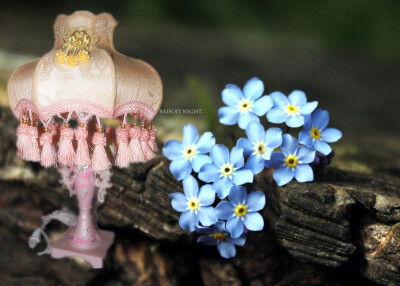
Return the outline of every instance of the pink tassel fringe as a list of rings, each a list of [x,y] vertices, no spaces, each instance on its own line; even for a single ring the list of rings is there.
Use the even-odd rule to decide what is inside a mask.
[[[92,157],[92,166],[93,170],[97,172],[98,171],[106,170],[111,168],[111,164],[108,158],[107,154],[105,150],[106,143],[106,139],[103,133],[101,132],[96,132],[93,137],[92,141],[95,146]]]
[[[136,126],[134,126],[130,128],[129,133],[131,140],[129,144],[128,150],[129,152],[129,159],[131,163],[135,163],[142,162],[144,161],[144,157],[139,139],[141,136],[141,131],[140,127]]]
[[[153,125],[149,131],[150,135],[150,137],[148,143],[148,144],[150,148],[154,153],[158,152],[158,148],[156,142],[156,136],[157,130]]]
[[[72,129],[68,127],[64,127],[61,131],[60,141],[59,145],[58,156],[58,160],[61,165],[66,166],[71,166],[75,163],[75,159],[76,155],[73,146],[72,141],[74,137],[74,133]]]
[[[91,165],[91,161],[89,153],[89,150],[86,138],[87,138],[88,134],[88,133],[87,129],[81,126],[75,131],[75,136],[78,142],[76,156],[76,165],[82,167]]]
[[[145,128],[143,128],[141,133],[140,140],[139,138],[145,162],[155,157],[155,155],[153,151],[151,149],[148,143],[148,142],[150,138],[149,130],[148,130]]]
[[[24,154],[24,150],[26,150],[29,145],[27,131],[27,123],[23,122],[21,122],[18,127],[16,132],[17,138],[17,143],[16,141],[17,149],[17,155],[22,158],[25,159]]]
[[[52,146],[52,135],[50,131],[43,133],[40,138],[40,144],[43,148],[42,149],[40,162],[42,166],[47,168],[55,165],[56,163],[56,156],[55,151]]]
[[[27,147],[23,149],[23,158],[29,161],[39,162],[40,160],[40,151],[38,143],[38,128],[31,123],[27,126],[27,133],[28,141],[27,139],[28,146],[25,146]]]
[[[116,134],[117,132],[116,138],[118,145],[118,149],[116,158],[115,165],[119,167],[124,168],[128,167],[130,163],[129,157],[128,142],[128,129],[127,131],[125,127],[123,128],[121,127],[117,129]]]

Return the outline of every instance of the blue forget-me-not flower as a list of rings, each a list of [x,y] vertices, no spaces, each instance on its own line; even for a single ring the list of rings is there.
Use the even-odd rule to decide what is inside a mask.
[[[279,92],[274,92],[270,94],[272,100],[274,105],[267,113],[267,119],[272,123],[281,123],[286,122],[287,126],[295,128],[304,125],[304,115],[312,113],[318,105],[318,101],[308,102],[305,93],[299,90],[295,90],[286,97],[283,93]]]
[[[199,189],[198,183],[193,176],[189,176],[183,180],[183,186],[184,194],[180,193],[174,193],[169,196],[172,198],[172,207],[179,212],[183,212],[179,220],[179,224],[182,229],[194,231],[199,222],[204,226],[209,226],[217,222],[219,220],[216,216],[214,208],[211,206],[214,202],[215,198],[215,189],[210,185],[204,185]]]
[[[285,134],[283,137],[283,141],[281,147],[280,146],[282,152],[276,152],[271,155],[271,159],[269,161],[265,161],[265,166],[268,167],[277,168],[274,173],[273,177],[279,186],[285,185],[295,177],[298,182],[307,182],[313,180],[313,170],[308,164],[314,160],[316,151],[311,148],[299,145],[296,139],[289,134]]]
[[[244,246],[246,239],[245,235],[241,235],[240,237],[236,238],[232,238],[225,226],[225,222],[220,221],[209,227],[196,227],[196,231],[201,234],[197,241],[209,246],[214,246],[216,245],[219,252],[222,257],[226,258],[230,258],[236,256],[236,250],[235,245]]]
[[[227,147],[220,144],[212,146],[210,154],[212,162],[202,166],[199,173],[199,179],[205,182],[209,183],[213,182],[213,185],[218,195],[221,199],[226,197],[229,193],[230,190],[233,185],[241,185],[247,183],[251,183],[253,180],[253,174],[250,170],[241,168],[244,166],[243,148],[233,147],[230,154]]]
[[[199,138],[199,134],[194,125],[189,124],[184,126],[183,133],[183,141],[182,143],[176,140],[170,140],[166,142],[162,150],[164,156],[171,160],[170,169],[171,173],[179,180],[186,178],[193,171],[198,172],[203,165],[211,162],[210,157],[204,154],[210,152],[211,146],[215,145],[215,138],[211,132],[206,132]]]
[[[332,150],[330,146],[326,143],[330,143],[337,142],[342,136],[342,132],[337,129],[333,128],[326,128],[329,122],[329,114],[326,110],[318,109],[310,115],[306,115],[304,118],[305,119],[304,130],[300,132],[299,143],[300,143],[313,148],[324,155],[328,155]]]
[[[246,130],[246,134],[248,138],[240,138],[236,145],[244,149],[244,155],[249,157],[246,162],[245,168],[249,169],[255,174],[260,173],[264,168],[264,160],[269,160],[274,149],[280,146],[282,142],[282,130],[279,128],[269,128],[266,132],[263,126],[258,122],[252,122],[248,124]]]
[[[265,204],[265,196],[262,192],[256,191],[247,195],[246,188],[241,186],[233,186],[229,195],[229,201],[223,201],[218,204],[215,210],[215,212],[219,219],[227,220],[226,226],[232,237],[235,238],[240,237],[244,230],[244,226],[251,231],[259,231],[263,229],[264,223],[262,216],[257,212],[263,208]]]
[[[249,122],[255,121],[259,122],[259,116],[263,116],[274,104],[269,96],[262,96],[264,91],[264,83],[259,79],[255,77],[247,82],[242,90],[237,86],[233,84],[228,84],[222,92],[222,100],[228,106],[221,107],[218,112],[221,124],[230,125],[238,124],[240,128],[245,129]]]

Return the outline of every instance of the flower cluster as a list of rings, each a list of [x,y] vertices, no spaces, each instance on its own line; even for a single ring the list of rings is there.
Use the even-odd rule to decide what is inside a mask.
[[[265,195],[259,191],[248,193],[244,184],[253,182],[253,177],[265,168],[276,168],[272,177],[280,187],[295,178],[298,182],[308,182],[314,179],[314,168],[331,160],[333,152],[328,143],[337,142],[343,134],[335,128],[327,128],[329,121],[328,111],[317,109],[318,102],[308,102],[304,92],[296,90],[286,96],[280,92],[274,92],[269,95],[264,95],[264,83],[256,77],[247,82],[242,90],[236,85],[228,84],[222,92],[222,100],[227,105],[219,109],[219,119],[222,124],[231,125],[238,124],[240,128],[245,130],[247,138],[240,138],[231,150],[220,144],[216,144],[214,136],[211,132],[205,132],[200,138],[197,129],[192,125],[185,125],[183,132],[183,141],[170,140],[165,143],[162,154],[171,160],[170,170],[177,180],[182,180],[184,193],[171,193],[173,209],[182,213],[179,220],[180,228],[199,233],[198,241],[208,245],[215,245],[223,258],[235,257],[236,251],[235,245],[243,246],[246,240],[246,234],[250,231],[261,231],[264,226],[263,218],[258,212],[265,207]],[[283,123],[287,125],[285,135],[279,127],[271,127],[266,130],[260,122],[260,116],[265,116],[270,123]],[[298,140],[288,133],[289,129],[304,126],[304,129],[300,132]],[[215,201],[217,194],[219,202]]]
[[[235,85],[230,84],[222,91],[223,102],[229,106],[219,108],[219,119],[221,124],[233,125],[239,122],[239,127],[245,130],[247,138],[240,138],[236,145],[244,149],[244,155],[248,157],[245,168],[256,174],[262,171],[264,167],[277,168],[272,176],[279,186],[285,185],[294,178],[299,182],[306,182],[313,181],[314,177],[313,169],[320,165],[327,164],[333,156],[333,152],[328,143],[336,142],[343,136],[339,130],[332,128],[327,128],[329,121],[329,113],[325,110],[317,109],[318,101],[308,102],[304,92],[297,90],[293,91],[287,96],[280,92],[272,92],[269,96],[265,95],[258,99],[264,92],[263,82],[256,77],[247,82],[242,90]],[[304,125],[304,129],[300,132],[298,140],[288,133],[282,135],[281,129],[274,127],[269,128],[266,132],[258,117],[266,114],[267,121],[276,124],[285,123],[287,132],[292,128],[300,127]],[[262,99],[263,105],[262,109],[259,103]],[[278,147],[279,151],[273,152]]]
[[[180,227],[186,230],[195,231],[201,235],[197,241],[209,245],[216,245],[222,257],[227,258],[235,256],[236,252],[235,245],[243,246],[246,240],[245,232],[262,230],[264,225],[263,217],[258,213],[265,205],[265,196],[261,191],[253,192],[248,195],[244,184],[253,182],[254,173],[245,166],[244,149],[238,146],[234,147],[230,152],[225,145],[216,144],[213,135],[209,132],[205,132],[200,138],[197,129],[192,125],[185,125],[183,132],[183,142],[172,140],[167,141],[163,148],[163,154],[171,160],[170,171],[178,180],[182,180],[183,193],[178,192],[170,195],[172,206],[175,210],[182,213],[179,220]],[[215,200],[217,195],[221,200],[218,204]],[[194,175],[202,182],[200,187],[199,182]]]

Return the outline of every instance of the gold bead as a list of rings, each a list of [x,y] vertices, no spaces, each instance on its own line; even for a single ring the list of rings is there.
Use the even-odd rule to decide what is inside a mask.
[[[121,128],[123,128],[124,130],[125,126],[124,123],[123,125],[122,123]]]
[[[48,128],[46,126],[44,129],[44,132],[48,132]]]
[[[31,120],[29,123],[30,126],[33,126],[34,124],[33,120],[32,122]]]
[[[66,128],[69,128],[69,124],[67,122],[65,125]]]
[[[137,122],[135,121],[133,124],[134,128],[135,127],[137,126]]]
[[[102,132],[102,128],[98,128],[98,132],[101,133]]]
[[[84,127],[84,123],[80,123],[80,127],[83,128]]]

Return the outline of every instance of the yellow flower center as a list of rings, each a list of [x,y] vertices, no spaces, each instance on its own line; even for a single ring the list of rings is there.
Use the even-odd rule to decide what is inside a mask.
[[[193,146],[188,146],[184,148],[183,156],[187,159],[191,159],[196,155],[196,151],[197,152],[195,147]]]
[[[298,112],[298,108],[296,106],[292,105],[288,105],[286,108],[286,111],[287,113],[292,115],[297,113]]]
[[[320,131],[317,128],[313,127],[310,131],[310,133],[313,139],[318,140],[320,139],[321,135]]]
[[[286,165],[291,168],[292,168],[296,167],[297,163],[297,158],[295,156],[291,155],[290,155],[286,157]]]
[[[64,52],[61,51],[56,53],[56,57],[55,59],[57,63],[57,64],[61,65],[65,64],[66,60],[66,56]]]
[[[219,241],[225,240],[226,239],[226,235],[222,233],[218,232],[215,232],[213,235],[214,239],[218,240]]]
[[[222,166],[221,165],[220,171],[222,175],[223,176],[228,177],[226,176],[231,176],[233,174],[234,170],[233,166],[230,164],[226,164]]]
[[[266,145],[263,143],[261,142],[255,145],[255,153],[259,155],[264,155],[264,154],[266,150]]]
[[[236,216],[241,217],[246,215],[247,211],[247,207],[245,205],[241,204],[235,207],[235,212]]]
[[[250,111],[252,106],[252,101],[251,101],[247,99],[243,99],[239,104],[239,108],[240,112],[244,113]]]
[[[197,198],[193,198],[188,201],[188,205],[189,209],[193,211],[197,211],[200,206],[199,200]]]
[[[78,63],[78,62],[72,55],[68,55],[67,58],[67,62],[68,66],[73,67],[77,65]]]
[[[84,51],[82,51],[78,53],[77,58],[78,61],[83,64],[89,61],[89,56],[88,52]]]

